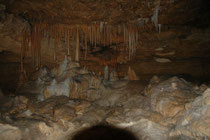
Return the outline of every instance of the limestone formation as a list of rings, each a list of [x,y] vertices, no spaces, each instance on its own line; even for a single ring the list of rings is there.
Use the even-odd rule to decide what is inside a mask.
[[[109,78],[111,82],[118,81],[119,79],[118,75],[117,75],[116,71],[112,71],[110,74]]]
[[[134,70],[132,69],[130,68],[132,67],[129,67],[128,72],[128,80],[139,80],[139,79],[136,74]]]
[[[192,101],[197,95],[192,90],[192,85],[191,85],[184,80],[176,77],[173,77],[165,81],[159,83],[151,89],[149,93],[148,93],[151,97],[151,106],[153,110],[158,112],[165,116],[169,117],[173,117],[177,115],[182,115],[185,110],[185,104]]]
[[[0,109],[1,113],[1,118],[4,123],[0,124],[3,133],[0,133],[0,138],[4,139],[7,137],[11,139],[30,139],[61,140],[70,139],[80,130],[102,122],[128,130],[134,133],[139,139],[159,140],[178,139],[200,139],[209,137],[209,124],[208,119],[210,115],[209,113],[209,88],[204,93],[205,85],[195,87],[190,83],[181,78],[173,77],[165,80],[156,76],[151,79],[149,84],[146,89],[140,88],[136,91],[130,86],[135,85],[133,80],[131,85],[128,83],[123,86],[115,86],[116,83],[121,81],[104,86],[102,82],[99,83],[100,86],[91,91],[90,88],[95,88],[88,84],[92,75],[87,76],[80,74],[73,78],[77,85],[78,86],[74,93],[74,96],[50,96],[42,101],[34,101],[34,98],[27,98],[23,96],[19,96],[9,99],[7,104],[2,104]],[[74,84],[68,84],[72,89],[75,85]],[[9,108],[6,111],[1,108]],[[73,93],[71,89],[70,94]]]
[[[163,63],[167,63],[171,62],[171,60],[166,58],[154,58],[156,62]],[[159,55],[159,54],[158,53],[158,55]]]
[[[104,80],[108,80],[109,78],[109,69],[107,65],[106,65],[104,69]]]
[[[210,121],[210,117],[209,119],[210,113],[210,89],[208,88],[202,95],[194,99],[195,100],[187,104],[185,104],[185,106],[187,110],[183,115],[176,125],[175,130],[170,133],[171,136],[178,135],[182,134],[188,136],[192,138],[201,139],[210,138],[210,127],[209,129]]]
[[[63,95],[69,97],[70,95],[70,80],[68,77],[66,80],[59,83],[56,83],[58,82],[54,79],[50,85],[51,86],[46,87],[46,88],[43,93],[44,97],[44,99],[46,99],[52,96],[61,96]]]

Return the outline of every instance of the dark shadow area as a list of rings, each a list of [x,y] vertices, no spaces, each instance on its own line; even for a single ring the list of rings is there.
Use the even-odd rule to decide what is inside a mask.
[[[126,130],[115,127],[114,126],[99,124],[100,125],[93,126],[91,127],[78,132],[79,133],[75,134],[72,140],[138,140],[132,133]]]

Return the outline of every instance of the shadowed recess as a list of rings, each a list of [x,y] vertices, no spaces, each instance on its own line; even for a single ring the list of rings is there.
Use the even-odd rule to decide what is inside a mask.
[[[106,125],[101,124],[94,126],[91,127],[78,132],[73,138],[72,140],[138,140],[131,132],[124,129],[118,128],[110,125]]]

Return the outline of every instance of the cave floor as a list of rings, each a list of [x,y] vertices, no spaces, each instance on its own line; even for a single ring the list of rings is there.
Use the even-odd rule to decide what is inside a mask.
[[[210,129],[208,126],[210,108],[209,103],[210,91],[205,84],[200,85],[187,81],[181,77],[173,76],[155,76],[149,80],[129,80],[129,73],[127,78],[121,78],[112,75],[107,79],[82,68],[73,61],[68,62],[64,60],[59,66],[52,69],[44,67],[32,74],[29,79],[22,82],[20,86],[16,89],[16,94],[5,95],[1,92],[0,99],[1,124],[0,138],[3,140],[23,139],[56,140],[74,139],[78,133],[93,126],[101,125],[106,127],[113,126],[124,131],[129,131],[137,139],[165,140],[172,139],[201,139],[210,137]],[[97,131],[92,134],[98,133]]]

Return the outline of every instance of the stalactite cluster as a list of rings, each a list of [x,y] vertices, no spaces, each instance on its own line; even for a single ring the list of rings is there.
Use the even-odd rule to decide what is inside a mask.
[[[75,56],[73,60],[78,61],[81,59],[87,60],[88,55],[91,51],[95,50],[99,47],[103,47],[110,46],[115,44],[115,49],[120,50],[125,55],[124,59],[127,61],[131,60],[135,55],[136,49],[137,44],[138,46],[138,28],[130,25],[108,25],[103,22],[101,22],[97,24],[97,23],[89,25],[73,25],[55,24],[37,23],[32,25],[31,34],[23,34],[23,48],[22,52],[24,53],[24,51],[27,45],[30,46],[33,62],[34,67],[39,68],[41,65],[41,41],[44,39],[48,40],[48,47],[54,49],[54,61],[58,60],[56,54],[58,45],[62,42],[64,42],[66,49],[67,55]],[[77,44],[71,47],[74,47],[74,52],[70,52],[71,48],[70,49],[72,41]],[[116,44],[121,44],[119,48]]]
[[[22,35],[21,49],[20,53],[21,51],[20,58],[20,65],[21,63],[20,69],[21,73],[24,73],[24,59],[26,54],[26,50],[27,52],[29,49],[28,45],[29,47],[31,40],[29,31],[26,29],[24,29]]]

